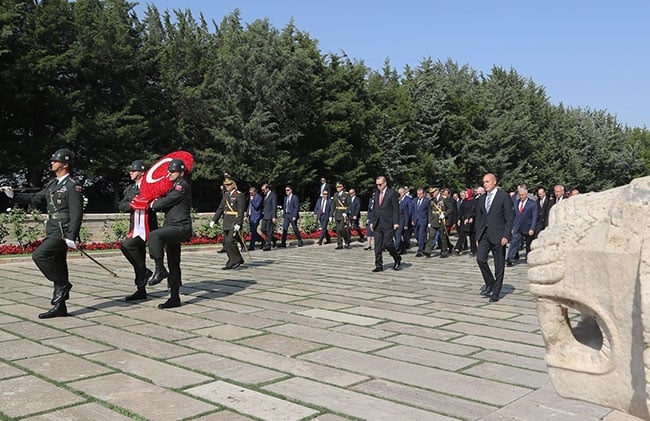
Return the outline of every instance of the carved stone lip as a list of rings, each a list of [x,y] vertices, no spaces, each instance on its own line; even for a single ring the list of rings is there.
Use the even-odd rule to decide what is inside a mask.
[[[546,362],[549,367],[564,370],[595,374],[604,374],[613,370],[614,366],[611,354],[612,335],[616,334],[612,329],[613,325],[601,312],[588,307],[577,301],[569,299],[559,299],[538,295],[538,311],[542,333],[547,347]],[[569,308],[582,313],[583,319],[573,327],[569,318]]]

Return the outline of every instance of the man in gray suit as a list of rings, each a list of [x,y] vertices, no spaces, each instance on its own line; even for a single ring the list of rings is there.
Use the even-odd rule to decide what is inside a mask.
[[[477,204],[475,225],[477,246],[477,262],[482,274],[485,284],[480,295],[490,296],[490,302],[495,302],[499,300],[505,272],[505,247],[510,242],[514,216],[512,201],[508,193],[498,188],[496,176],[490,172],[483,176],[483,186],[487,193],[480,197]],[[493,275],[488,264],[488,256],[491,251],[493,255],[495,270]]]

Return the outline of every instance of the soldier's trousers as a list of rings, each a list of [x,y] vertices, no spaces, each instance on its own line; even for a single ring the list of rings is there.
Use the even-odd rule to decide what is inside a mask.
[[[348,225],[345,220],[341,219],[342,220],[335,220],[336,225],[337,241],[337,246],[342,246],[342,242],[345,242],[345,246],[346,245],[350,244],[350,233],[348,229]]]
[[[54,286],[62,287],[69,284],[69,276],[67,262],[66,260],[68,247],[63,239],[46,237],[42,244],[32,253],[32,259],[36,265],[47,279],[54,283]]]
[[[239,248],[240,239],[239,238],[239,234],[232,228],[224,229],[224,238],[223,242],[228,258],[228,260],[225,266],[230,267],[237,263],[242,263],[244,261]]]
[[[137,287],[144,287],[147,281],[146,276],[147,267],[146,266],[146,242],[139,237],[132,238],[128,238],[124,239],[121,245],[121,250],[123,254],[132,266],[133,266],[135,275],[135,283]]]
[[[149,249],[150,257],[155,260],[162,260],[166,251],[169,275],[167,279],[170,288],[180,288],[181,284],[181,270],[180,266],[181,258],[181,242],[191,237],[191,226],[169,225],[150,232],[149,241]]]

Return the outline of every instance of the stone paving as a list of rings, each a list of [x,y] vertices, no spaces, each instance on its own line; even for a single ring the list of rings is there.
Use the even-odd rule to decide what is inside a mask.
[[[70,254],[71,281],[74,285],[68,305],[70,317],[39,321],[37,314],[49,308],[52,289],[29,258],[0,259],[0,419],[57,420],[186,419],[207,420],[334,420],[355,419],[382,420],[630,420],[635,418],[596,405],[560,398],[549,384],[534,300],[527,288],[525,261],[507,270],[502,300],[492,304],[478,294],[482,282],[474,259],[467,254],[446,259],[405,256],[401,271],[389,269],[390,256],[386,255],[386,271],[373,274],[373,251],[364,251],[362,243],[354,243],[351,250],[334,250],[334,245],[317,246],[306,242],[305,247],[252,252],[246,264],[237,270],[224,271],[225,255],[216,253],[216,247],[183,248],[183,306],[170,311],[155,308],[167,295],[163,283],[149,289],[150,300],[127,304],[123,298],[133,291],[132,271],[118,251],[93,255],[120,275],[116,279],[89,260]]]

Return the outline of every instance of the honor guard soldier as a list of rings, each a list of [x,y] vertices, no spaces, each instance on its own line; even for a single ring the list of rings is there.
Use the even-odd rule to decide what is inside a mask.
[[[32,259],[45,277],[54,284],[54,290],[51,302],[53,306],[50,310],[37,316],[42,319],[67,316],[67,308],[65,303],[69,298],[69,293],[72,287],[70,282],[66,257],[68,248],[76,249],[83,216],[83,201],[82,188],[76,181],[71,178],[70,169],[74,155],[69,149],[59,149],[50,157],[50,170],[57,176],[49,182],[42,191],[34,193],[16,193],[14,199],[20,203],[30,203],[34,204],[46,200],[48,217],[46,225],[46,237],[42,244],[33,252]],[[10,198],[13,193],[8,189],[3,189]]]
[[[336,186],[337,191],[334,195],[333,200],[332,212],[331,215],[335,221],[337,237],[337,245],[336,249],[350,248],[350,235],[348,223],[350,202],[350,198],[347,192],[344,191],[344,185],[337,181]]]
[[[154,213],[160,211],[165,213],[163,227],[150,232],[149,241],[149,247],[150,257],[155,261],[155,271],[149,281],[149,285],[159,284],[163,279],[168,278],[168,283],[170,290],[170,298],[165,302],[157,306],[162,309],[178,307],[181,305],[180,299],[181,271],[180,265],[181,259],[181,242],[191,239],[192,233],[192,225],[190,213],[192,203],[190,185],[184,177],[187,168],[181,159],[173,159],[168,166],[168,177],[173,183],[171,189],[166,195],[151,202],[150,208]],[[165,269],[163,260],[166,251],[168,260],[169,272]]]
[[[130,217],[129,236],[122,241],[121,250],[124,255],[134,269],[135,277],[134,281],[137,289],[136,292],[126,298],[126,301],[142,300],[147,298],[146,289],[147,280],[152,276],[152,272],[146,267],[146,241],[139,236],[133,234],[135,213],[130,205],[132,201],[140,192],[140,187],[146,168],[144,160],[134,160],[129,168],[129,176],[133,184],[127,187],[124,191],[123,199],[119,202],[118,207],[120,212],[130,212]],[[150,232],[157,229],[157,221],[156,212],[148,212],[148,224]]]
[[[210,226],[213,227],[219,219],[223,216],[224,247],[225,247],[228,259],[225,265],[222,269],[226,270],[238,268],[244,261],[238,246],[241,239],[241,228],[246,208],[246,198],[237,189],[236,181],[231,177],[225,177],[223,184],[225,190],[218,208],[213,216]]]

